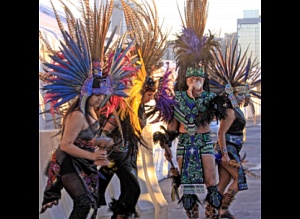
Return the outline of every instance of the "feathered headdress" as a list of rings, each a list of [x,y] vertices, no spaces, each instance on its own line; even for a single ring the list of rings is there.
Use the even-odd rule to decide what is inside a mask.
[[[150,119],[155,115],[155,119],[150,122],[151,124],[159,122],[169,123],[172,120],[173,116],[173,104],[175,103],[175,99],[173,87],[173,82],[170,77],[173,72],[172,70],[168,69],[167,69],[163,76],[158,79],[158,86],[157,91],[154,96],[155,101],[156,103],[154,109],[150,110],[147,114],[147,116]],[[154,114],[158,111],[158,115]]]
[[[221,47],[211,52],[214,59],[214,61],[209,64],[208,70],[210,78],[210,88],[212,92],[219,93],[226,92],[231,102],[233,107],[239,107],[236,99],[232,92],[237,91],[245,91],[246,95],[246,100],[244,106],[250,105],[254,114],[254,104],[250,97],[261,99],[260,91],[255,90],[254,88],[260,85],[261,81],[260,77],[261,69],[258,62],[256,57],[252,62],[251,58],[251,54],[248,60],[246,56],[249,46],[242,54],[242,50],[238,48],[238,40],[234,41],[234,36],[232,36],[231,40],[226,42],[226,49],[225,53],[221,52]]]
[[[130,115],[130,122],[134,129],[137,136],[141,136],[141,129],[138,116],[138,109],[142,100],[143,94],[148,91],[156,92],[157,84],[153,77],[152,73],[161,67],[161,60],[167,47],[166,42],[169,32],[162,33],[161,28],[159,25],[158,15],[155,2],[156,1],[152,0],[153,6],[152,8],[148,2],[144,1],[140,4],[133,0],[134,6],[130,5],[123,0],[121,0],[122,6],[124,13],[128,31],[131,38],[135,40],[135,47],[138,53],[140,60],[141,67],[132,81],[132,86],[129,92],[129,96],[126,101],[128,107],[124,108],[120,113],[122,119],[124,119],[126,115]]]
[[[126,42],[126,34],[121,37],[111,46],[116,29],[112,33],[105,46],[105,42],[108,31],[110,17],[112,13],[113,1],[105,6],[101,4],[98,10],[94,1],[94,11],[89,7],[89,1],[81,1],[82,4],[80,10],[83,16],[84,25],[75,19],[69,7],[62,1],[61,2],[66,13],[66,18],[68,26],[68,31],[65,30],[57,14],[55,7],[51,2],[58,24],[65,41],[65,43],[61,42],[60,53],[50,50],[54,54],[50,56],[54,63],[44,63],[45,66],[51,69],[49,73],[52,77],[47,79],[46,84],[42,89],[47,91],[45,99],[47,102],[54,101],[58,101],[53,107],[57,107],[67,102],[80,94],[80,107],[84,114],[86,99],[93,93],[106,95],[100,107],[104,107],[109,99],[116,100],[115,96],[124,97],[128,97],[124,91],[126,83],[126,79],[136,72],[138,68],[132,66],[136,61],[133,56],[129,56],[133,40],[130,43]],[[102,78],[101,87],[96,90],[92,88],[93,82],[95,76]],[[111,101],[109,105],[115,104],[115,106],[108,108],[111,111],[106,113],[110,114],[117,105],[119,100],[117,101]],[[58,90],[64,88],[63,91]]]
[[[187,0],[184,12],[184,19],[182,16],[178,5],[177,5],[180,16],[182,23],[182,32],[179,34],[175,34],[176,38],[174,47],[175,57],[177,64],[176,69],[178,69],[178,75],[177,86],[178,90],[185,90],[187,87],[186,82],[186,78],[192,76],[196,76],[205,77],[205,69],[206,65],[211,58],[210,51],[212,48],[218,45],[218,42],[214,38],[214,37],[209,30],[209,35],[205,35],[204,32],[207,18],[208,6],[208,0]]]
[[[78,95],[80,96],[80,108],[84,114],[85,112],[85,103],[88,97],[93,94],[105,94],[106,96],[101,105],[102,108],[113,94],[114,95],[123,97],[127,97],[127,94],[123,91],[125,88],[125,84],[121,81],[125,77],[129,77],[136,69],[130,66],[130,62],[124,61],[124,58],[131,46],[132,42],[124,50],[122,40],[119,40],[119,46],[114,53],[109,59],[112,63],[109,72],[106,77],[102,76],[101,71],[95,71],[95,63],[93,63],[91,57],[83,27],[78,22],[75,30],[77,38],[76,39],[76,43],[71,37],[67,31],[62,31],[65,42],[60,42],[61,46],[60,51],[62,54],[63,60],[53,55],[50,56],[54,63],[44,63],[45,66],[52,70],[48,72],[52,77],[46,77],[46,83],[42,89],[46,91],[45,100],[47,102],[57,101],[53,108],[55,108],[71,100]],[[101,78],[100,88],[93,88],[93,83],[96,76]],[[123,52],[121,54],[120,50],[121,48]],[[96,67],[100,67],[97,64]]]

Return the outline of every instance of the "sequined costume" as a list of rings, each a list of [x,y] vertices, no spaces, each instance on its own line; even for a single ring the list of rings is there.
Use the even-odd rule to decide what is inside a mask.
[[[183,195],[181,199],[184,205],[189,202],[194,202],[200,198],[196,197],[202,192],[200,184],[205,184],[204,173],[202,165],[201,155],[207,154],[214,155],[214,150],[210,132],[204,133],[196,133],[198,126],[204,123],[209,124],[216,115],[221,115],[221,106],[216,94],[211,92],[203,91],[200,97],[196,97],[195,99],[189,97],[186,91],[175,91],[174,116],[181,124],[183,124],[188,133],[179,133],[178,138],[177,152],[175,156],[183,156],[180,182]],[[216,187],[210,185],[207,198],[211,204],[217,207],[220,206],[222,196],[218,192]],[[196,204],[195,203],[189,207],[185,206],[186,210]]]
[[[44,193],[44,198],[42,204],[44,206],[51,202],[54,203],[58,203],[59,199],[61,199],[61,191],[63,187],[72,195],[76,196],[80,193],[82,193],[81,197],[86,196],[85,200],[87,205],[92,204],[94,209],[94,218],[97,211],[98,195],[98,188],[99,184],[98,182],[100,175],[97,169],[97,167],[92,160],[85,159],[72,156],[60,150],[59,146],[53,153],[51,159],[47,168],[47,173],[48,178],[46,187]],[[99,123],[97,120],[93,125],[86,129],[81,131],[73,144],[82,149],[90,152],[94,151],[93,140],[95,136],[99,131]],[[83,205],[81,210],[89,210],[89,207],[85,208],[84,203],[80,203]],[[48,208],[43,208],[42,211],[43,212]],[[72,218],[72,215],[69,217]]]
[[[182,172],[181,179],[181,184],[200,184],[204,183],[202,165],[200,155],[201,157],[201,153],[208,154],[213,154],[213,145],[211,141],[210,133],[196,133],[197,126],[195,122],[198,115],[206,111],[207,105],[216,95],[216,94],[204,91],[201,96],[195,99],[190,98],[185,91],[175,91],[174,117],[181,123],[183,124],[188,131],[188,133],[180,133],[178,137],[177,156],[183,156]]]

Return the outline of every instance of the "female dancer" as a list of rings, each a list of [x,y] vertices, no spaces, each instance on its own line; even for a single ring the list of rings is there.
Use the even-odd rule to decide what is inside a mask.
[[[251,98],[252,97],[260,99],[260,92],[253,89],[260,85],[260,68],[256,60],[246,59],[247,48],[242,56],[241,50],[238,50],[238,41],[234,41],[234,36],[231,41],[227,43],[226,52],[224,53],[219,49],[213,51],[214,62],[210,63],[208,70],[211,78],[210,83],[211,90],[214,91],[224,97],[226,101],[226,111],[227,117],[220,120],[220,125],[218,133],[218,140],[215,148],[217,151],[217,157],[221,157],[218,163],[218,168],[219,180],[218,187],[223,196],[222,204],[219,210],[219,216],[227,218],[235,218],[228,209],[234,198],[239,191],[248,189],[246,178],[245,171],[242,165],[240,154],[244,141],[244,129],[246,124],[246,120],[243,112],[241,108],[250,105],[254,111],[254,103]],[[229,57],[224,56],[223,54],[229,54]],[[206,211],[212,210],[211,208]]]

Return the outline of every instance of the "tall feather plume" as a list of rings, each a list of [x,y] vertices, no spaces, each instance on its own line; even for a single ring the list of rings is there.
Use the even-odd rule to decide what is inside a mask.
[[[151,0],[152,5],[150,5],[149,1],[143,1],[139,4],[136,0],[131,1],[134,5],[134,9],[123,0],[121,0],[122,6],[127,27],[130,37],[135,39],[135,47],[139,57],[139,63],[141,67],[136,76],[132,81],[132,85],[129,91],[129,96],[126,100],[125,108],[121,109],[120,113],[121,119],[124,119],[126,115],[130,115],[130,122],[134,129],[137,136],[141,136],[141,129],[138,116],[138,109],[142,99],[142,88],[147,76],[152,76],[153,72],[161,67],[158,63],[160,62],[167,48],[166,40],[170,32],[170,29],[163,33],[161,29],[163,24],[160,26],[156,5],[154,0]]]
[[[178,69],[177,90],[184,90],[187,88],[185,82],[186,77],[185,75],[188,67],[199,67],[200,64],[206,66],[208,62],[212,59],[210,52],[213,48],[219,46],[218,40],[215,40],[214,35],[208,30],[208,34],[204,34],[208,13],[208,0],[187,0],[184,6],[184,12],[183,16],[177,3],[178,10],[182,23],[182,29],[181,33],[175,33],[176,38],[174,47],[175,57],[177,64],[176,68]]]
[[[211,52],[215,62],[211,62],[208,70],[209,74],[213,81],[217,81],[222,84],[221,88],[225,88],[226,83],[232,84],[232,82],[241,82],[244,80],[244,76],[247,64],[246,55],[247,50],[242,54],[241,50],[238,49],[238,41],[234,41],[234,37],[232,37],[230,42],[226,41],[226,49],[224,55],[221,50],[221,48],[217,48]],[[217,92],[221,90],[215,90],[213,85],[211,89]]]
[[[106,40],[108,33],[114,5],[114,0],[106,1],[101,1],[99,7],[96,6],[96,1],[94,1],[93,7],[90,7],[90,0],[81,0],[81,6],[78,10],[82,15],[82,19],[85,25],[91,52],[92,60],[99,61],[101,65],[104,74],[111,78],[115,81],[123,78],[122,82],[127,83],[125,78],[130,78],[139,66],[134,64],[136,61],[136,56],[129,54],[132,50],[131,47],[133,44],[134,38],[132,38],[132,42],[128,44],[126,41],[127,33],[122,36],[118,40],[114,42],[114,38],[117,31],[117,26],[113,29],[108,40]],[[102,103],[106,103],[109,99],[109,104],[104,108],[100,110],[106,109],[106,116],[119,104],[122,99],[121,97],[126,97],[125,90],[121,83],[116,83],[114,89],[115,89],[114,94],[119,96],[107,95]],[[126,46],[126,50],[120,53]]]
[[[141,53],[142,59],[143,57],[146,72],[149,76],[150,74],[157,69],[153,69],[161,60],[162,57],[167,48],[166,42],[170,32],[170,30],[166,30],[165,32],[162,32],[162,28],[163,24],[159,25],[159,19],[156,5],[154,0],[150,0],[152,1],[152,7],[148,1],[142,1],[141,4],[137,3],[135,0],[131,1],[134,3],[134,8],[130,7],[124,0],[121,0],[122,5],[127,26],[131,37],[136,39],[136,47]]]
[[[109,28],[113,10],[114,0],[106,1],[98,1],[100,2],[99,6],[96,5],[97,1],[95,0],[93,1],[93,5],[91,6],[91,0],[77,0],[77,4],[74,3],[74,1],[66,0],[67,1],[59,0],[62,4],[62,6],[65,12],[69,32],[73,39],[75,38],[74,33],[75,17],[72,12],[71,6],[78,11],[81,15],[80,19],[84,25],[87,36],[88,42],[90,48],[92,60],[97,60],[101,61],[105,60],[105,56],[107,51],[108,45],[105,43]],[[59,25],[60,29],[63,29],[63,26],[57,15],[56,17]],[[114,37],[115,32],[114,30],[110,37]],[[56,14],[57,14],[53,4],[52,6]],[[68,2],[68,4],[65,3]]]
[[[68,0],[58,0],[62,5],[65,15],[67,23],[68,31],[72,38],[76,40],[75,32],[76,18],[73,13],[76,9],[81,15],[80,19],[81,19],[85,29],[86,35],[87,33],[88,44],[90,48],[92,60],[104,61],[108,51],[109,45],[113,40],[109,40],[106,44],[106,37],[108,36],[108,32],[114,4],[114,0],[106,1],[101,1],[99,6],[96,5],[97,1],[95,0],[93,2],[93,6],[91,6],[90,0],[77,0],[76,2]],[[62,32],[65,29],[59,17],[56,9],[54,5],[51,0],[50,0],[59,28]],[[111,33],[110,38],[113,38],[116,32],[115,30]]]
[[[44,83],[50,83],[44,89],[52,89],[52,91],[48,91],[47,97],[47,101],[58,101],[59,96],[53,94],[58,84],[57,77],[69,83],[69,90],[75,89],[74,95],[79,92],[85,77],[90,74],[95,73],[100,73],[105,72],[107,79],[113,84],[111,94],[107,95],[101,105],[111,113],[118,103],[120,98],[127,96],[125,89],[130,78],[138,69],[139,65],[133,66],[136,61],[136,56],[130,54],[134,40],[130,41],[126,40],[126,33],[115,42],[113,41],[117,28],[113,30],[109,38],[106,43],[113,7],[114,0],[108,1],[105,5],[103,0],[97,8],[95,0],[92,8],[89,0],[79,0],[77,5],[73,1],[65,0],[67,1],[59,0],[64,10],[66,17],[68,30],[66,30],[60,19],[53,3],[51,2],[56,19],[60,30],[65,39],[65,43],[61,42],[62,47],[59,52],[50,50],[53,54],[49,56],[55,64],[44,62],[45,66],[53,70],[51,73],[52,77]],[[75,17],[72,12],[75,9],[81,13],[81,31],[79,31]],[[72,99],[71,96],[66,96],[63,102]],[[103,106],[110,100],[109,106]],[[84,52],[83,57],[79,54]],[[66,94],[60,93],[62,97]],[[43,81],[46,78],[42,77]],[[56,106],[60,105],[57,102]],[[82,41],[84,38],[84,45]]]
[[[249,46],[243,51],[239,47],[238,40],[234,41],[234,35],[231,39],[226,41],[226,49],[224,54],[219,47],[211,52],[213,59],[213,61],[209,63],[207,70],[209,74],[210,80],[210,88],[212,92],[220,93],[225,90],[225,85],[228,84],[238,86],[248,84],[250,92],[249,90],[250,95],[249,104],[253,114],[255,114],[254,108],[254,104],[253,99],[261,99],[261,92],[254,89],[261,84],[260,74],[261,76],[261,69],[257,57],[251,60],[252,53],[248,58],[247,53]]]
[[[76,31],[81,32],[83,37],[78,37],[76,42],[71,38],[67,31],[62,31],[64,38],[65,42],[60,41],[61,46],[60,51],[63,55],[64,59],[57,58],[56,56],[50,56],[56,63],[44,63],[45,66],[53,70],[48,72],[52,77],[46,78],[47,82],[42,89],[46,91],[45,98],[45,102],[50,102],[54,101],[57,103],[53,106],[56,108],[64,103],[68,102],[79,94],[83,83],[88,76],[91,72],[91,59],[82,59],[82,53],[85,57],[89,57],[88,51],[88,47],[83,28],[78,23],[76,27]]]

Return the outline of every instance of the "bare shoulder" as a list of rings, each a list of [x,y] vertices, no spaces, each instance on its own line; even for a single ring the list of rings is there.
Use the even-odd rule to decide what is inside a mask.
[[[85,119],[85,118],[82,112],[80,111],[73,111],[67,118],[67,122],[78,123],[84,123]]]

